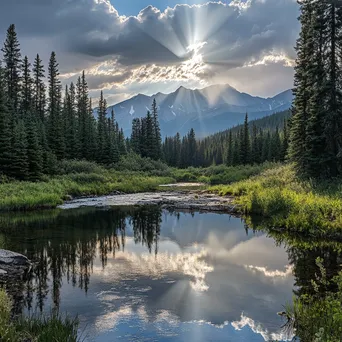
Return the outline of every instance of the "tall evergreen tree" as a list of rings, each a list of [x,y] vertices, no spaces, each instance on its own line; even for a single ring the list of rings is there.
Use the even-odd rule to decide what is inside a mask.
[[[12,161],[11,154],[12,142],[12,138],[10,126],[10,114],[7,105],[7,100],[5,84],[4,73],[0,63],[0,174],[9,175],[10,170]]]
[[[153,153],[151,157],[156,160],[161,159],[162,155],[162,141],[160,128],[158,114],[158,109],[157,104],[155,99],[154,98],[152,105],[152,109],[153,127],[154,127],[153,134],[153,141],[154,149]]]
[[[31,65],[28,60],[28,56],[25,56],[22,65],[23,72],[22,79],[22,97],[21,102],[20,115],[24,118],[25,118],[34,110],[32,93],[32,89],[33,81],[31,75],[30,67]]]
[[[44,67],[40,58],[39,54],[37,54],[33,66],[33,90],[34,106],[36,115],[40,120],[43,124],[45,121],[45,117],[46,97],[46,87],[44,82],[45,72]]]
[[[12,116],[16,117],[18,113],[20,102],[20,87],[21,77],[20,73],[21,67],[21,57],[20,46],[14,24],[13,24],[8,27],[6,38],[4,45],[2,49],[5,69],[4,68],[4,73],[6,85],[7,94],[8,98],[8,106],[12,114]]]
[[[14,128],[14,133],[12,149],[12,154],[10,172],[10,176],[11,176],[20,180],[27,180],[29,176],[29,168],[27,148],[28,144],[27,143],[27,135],[24,121],[19,119]]]
[[[306,124],[309,116],[308,109],[308,105],[310,97],[310,91],[308,73],[310,66],[308,62],[309,58],[313,53],[312,36],[312,30],[311,28],[313,11],[311,1],[303,1],[300,3],[301,9],[301,14],[299,19],[302,25],[302,29],[296,45],[297,57],[295,69],[295,78],[294,99],[291,122],[290,143],[289,155],[292,161],[294,161],[299,172],[305,172],[307,163],[306,142]]]
[[[249,163],[250,161],[250,140],[249,129],[248,118],[248,114],[246,113],[244,124],[243,128],[240,133],[240,160],[239,158],[240,163],[244,164],[245,165]]]
[[[59,74],[58,65],[55,52],[52,52],[50,58],[48,70],[49,92],[48,106],[49,122],[48,130],[49,146],[50,148],[55,154],[58,159],[63,159],[65,155],[65,144],[63,130],[63,125],[61,109],[61,84],[59,78]]]
[[[108,147],[107,141],[107,130],[106,125],[107,127],[106,120],[107,104],[105,98],[104,100],[103,92],[101,91],[98,109],[98,113],[97,134],[97,139],[98,145],[97,158],[98,162],[103,163],[105,163],[107,159],[106,153],[106,147]]]

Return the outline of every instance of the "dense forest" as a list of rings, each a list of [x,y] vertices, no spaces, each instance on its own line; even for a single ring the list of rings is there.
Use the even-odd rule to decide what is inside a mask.
[[[296,46],[297,56],[295,71],[294,108],[291,122],[290,149],[289,153],[291,158],[295,163],[300,174],[312,177],[335,177],[342,174],[342,94],[341,90],[342,78],[341,68],[342,62],[341,50],[342,46],[342,6],[337,6],[337,1],[305,1],[300,2],[301,11],[300,20],[302,29]]]
[[[46,72],[38,53],[31,67],[28,57],[22,57],[14,24],[9,27],[3,49],[3,60],[0,66],[0,168],[4,176],[21,180],[39,180],[43,174],[55,174],[58,159],[80,159],[92,161],[105,165],[115,165],[127,152],[157,160],[161,160],[170,166],[184,168],[191,166],[198,167],[222,164],[230,166],[262,163],[266,161],[293,161],[299,173],[309,177],[336,177],[342,173],[342,94],[340,85],[342,81],[341,65],[342,31],[342,8],[321,2],[300,1],[302,30],[296,48],[298,56],[295,71],[294,105],[292,110],[270,116],[250,123],[246,114],[244,124],[199,140],[192,128],[186,136],[167,137],[162,141],[158,117],[158,106],[155,99],[145,117],[133,119],[131,136],[125,139],[124,133],[116,121],[114,112],[108,113],[106,101],[101,91],[95,119],[84,71],[76,82],[62,88],[56,56],[52,51]]]
[[[288,144],[288,130],[287,111],[257,120],[248,123],[248,113],[243,124],[200,140],[196,140],[194,131],[191,129],[187,136],[181,138],[179,134],[174,137],[167,137],[163,145],[163,154],[168,165],[184,168],[189,166],[200,167],[206,167],[214,164],[218,165],[223,164],[230,166],[264,163],[266,161],[272,161],[276,162],[285,160],[287,154]]]
[[[126,154],[126,144],[123,133],[119,128],[113,113],[107,118],[107,105],[102,93],[99,101],[98,112],[98,120],[94,118],[91,100],[88,93],[88,87],[84,72],[78,79],[76,85],[72,83],[63,90],[61,85],[56,54],[52,51],[46,74],[41,60],[38,53],[33,63],[32,67],[27,57],[22,58],[19,43],[14,24],[8,28],[6,40],[2,49],[3,55],[3,62],[0,68],[0,168],[3,175],[21,180],[39,180],[42,174],[55,174],[58,160],[67,159],[81,159],[93,161],[103,164],[111,164],[119,160],[120,156]],[[45,85],[45,76],[48,80],[48,86]]]
[[[274,129],[259,127],[254,123],[250,130],[247,114],[245,124],[223,133],[197,141],[193,129],[182,139],[178,133],[175,137],[169,137],[162,142],[158,116],[158,106],[155,100],[145,117],[133,119],[131,137],[126,139],[116,120],[114,112],[108,113],[107,104],[102,92],[97,107],[97,119],[93,116],[92,102],[89,96],[88,87],[84,71],[75,84],[71,83],[63,91],[60,79],[56,54],[52,51],[46,74],[41,58],[37,54],[32,67],[26,55],[23,59],[14,24],[8,28],[6,40],[2,49],[3,61],[0,71],[0,166],[3,175],[21,180],[39,180],[43,174],[55,174],[58,160],[69,159],[80,159],[97,162],[106,165],[114,165],[123,156],[130,152],[156,160],[162,160],[171,166],[184,168],[190,166],[207,166],[213,164],[221,164],[234,165],[284,160],[287,138],[286,129]],[[47,76],[47,88],[44,82]]]

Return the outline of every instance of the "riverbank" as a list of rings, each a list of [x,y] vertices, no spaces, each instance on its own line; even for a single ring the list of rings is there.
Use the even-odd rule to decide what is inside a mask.
[[[310,236],[325,237],[335,238],[342,235],[342,180],[337,180],[317,183],[300,180],[296,175],[291,165],[284,165],[261,172],[261,174],[242,181],[226,185],[219,185],[211,187],[208,191],[224,196],[235,196],[234,203],[238,206],[240,214],[249,215],[257,215],[265,219],[261,222],[262,227],[275,228]],[[248,222],[250,223],[255,226],[254,222]]]
[[[158,189],[159,185],[175,181],[172,177],[165,177],[153,176],[141,173],[133,172],[126,172],[101,169],[100,173],[76,173],[58,176],[39,182],[11,182],[0,185],[0,211],[18,211],[42,209],[54,208],[68,200],[78,197],[86,196],[91,197],[109,194],[114,192],[135,193],[147,191],[154,191]]]
[[[17,317],[13,320],[12,313],[12,302],[11,300],[4,290],[0,289],[0,337],[1,341],[20,342],[24,342],[35,341],[39,342],[50,341],[67,341],[74,342],[78,341],[78,323],[77,319],[71,319],[67,317],[64,318],[56,314],[49,317]]]

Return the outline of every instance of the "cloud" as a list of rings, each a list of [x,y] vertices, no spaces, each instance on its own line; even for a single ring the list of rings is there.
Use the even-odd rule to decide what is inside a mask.
[[[236,70],[241,70],[243,75],[251,71],[255,78],[239,89],[246,91],[259,89],[259,93],[273,89],[272,78],[266,87],[267,75],[263,75],[261,66],[278,65],[284,80],[279,86],[285,88],[290,87],[289,80],[292,76],[292,69],[295,53],[293,47],[300,27],[297,21],[298,6],[295,0],[235,0],[228,4],[217,2],[210,2],[200,5],[178,5],[163,11],[151,6],[146,7],[136,16],[127,17],[120,14],[111,4],[109,0],[17,0],[4,3],[0,14],[0,32],[4,32],[11,23],[15,22],[24,53],[32,58],[38,51],[47,62],[50,51],[55,50],[59,59],[61,72],[72,76],[64,78],[65,82],[85,68],[90,88],[94,90],[105,88],[112,97],[122,92],[130,94],[136,82],[144,85],[145,93],[151,93],[151,84],[167,84],[164,88],[190,82],[196,86],[216,82],[219,75],[232,71],[230,77],[235,84],[244,83]]]

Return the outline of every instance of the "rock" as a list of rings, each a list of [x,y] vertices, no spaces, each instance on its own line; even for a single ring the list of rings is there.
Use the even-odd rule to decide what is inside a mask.
[[[30,263],[27,257],[21,254],[6,250],[0,249],[0,266],[5,265],[21,266],[25,266],[29,267]]]
[[[0,249],[0,279],[15,279],[20,278],[28,274],[28,273],[31,268],[31,264],[28,258],[24,255],[13,252],[6,250]]]
[[[73,196],[69,195],[66,195],[65,198],[66,201],[69,201],[73,200]]]
[[[187,210],[208,211],[225,212],[231,214],[237,213],[237,208],[232,204],[233,197],[221,197],[214,194],[201,194],[200,197],[198,192],[194,192],[168,191],[164,192],[128,194],[124,194],[116,192],[109,196],[105,196],[90,198],[84,198],[78,199],[68,202],[58,207],[62,209],[69,209],[89,206],[94,207],[100,207],[125,206],[134,205],[138,206],[149,205],[157,205],[167,209],[180,210],[182,209]]]

